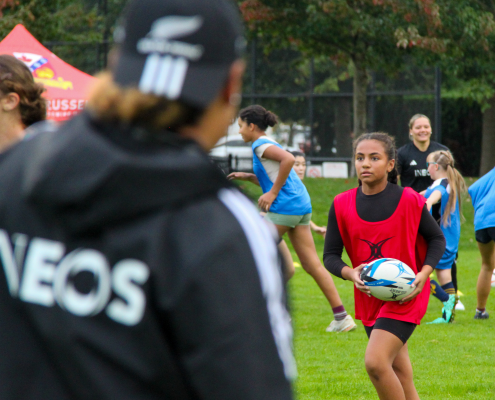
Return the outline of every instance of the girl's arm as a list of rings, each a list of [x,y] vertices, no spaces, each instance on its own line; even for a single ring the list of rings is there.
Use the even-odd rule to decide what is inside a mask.
[[[318,226],[312,221],[310,221],[310,226],[311,230],[312,230],[317,233],[325,237],[327,229],[326,227],[322,227]]]
[[[257,185],[260,186],[259,182],[255,174],[253,173],[235,172],[233,172],[227,176],[227,179],[232,180],[239,180],[248,181]]]
[[[258,201],[258,204],[261,210],[269,211],[271,205],[278,195],[282,187],[285,183],[290,173],[295,162],[294,156],[290,153],[274,145],[268,147],[263,154],[264,158],[276,161],[280,163],[279,172],[275,181],[271,189],[260,197]]]
[[[428,211],[430,211],[432,206],[433,205],[437,203],[441,200],[441,192],[437,190],[434,190],[430,195],[427,200],[426,204]]]

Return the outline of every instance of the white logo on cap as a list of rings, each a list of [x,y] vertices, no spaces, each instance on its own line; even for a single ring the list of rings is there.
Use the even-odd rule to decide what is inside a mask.
[[[203,18],[199,16],[186,17],[182,16],[167,16],[156,20],[152,25],[149,33],[143,38],[138,41],[137,46],[138,52],[146,54],[153,53],[166,53],[196,61],[204,54],[204,46],[170,40],[170,39],[187,36],[197,31],[203,25]]]
[[[203,23],[203,18],[199,16],[186,17],[182,16],[168,16],[156,20],[152,25],[149,33],[137,42],[137,50],[142,53],[149,54],[147,58],[139,84],[139,89],[144,93],[153,93],[173,100],[179,98],[182,90],[189,64],[189,60],[196,61],[204,54],[204,46],[170,40],[170,39],[187,36],[199,30]]]

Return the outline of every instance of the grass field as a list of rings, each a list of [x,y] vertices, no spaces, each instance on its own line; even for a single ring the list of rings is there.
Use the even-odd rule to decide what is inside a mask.
[[[465,295],[460,298],[466,307],[466,311],[457,311],[454,324],[444,325],[425,325],[441,315],[442,304],[431,296],[427,313],[409,341],[409,351],[415,375],[415,383],[422,400],[457,399],[495,399],[495,312],[489,320],[481,321],[473,320],[476,304],[476,282],[481,261],[474,237],[473,210],[468,198],[463,203],[463,211],[466,221],[462,226],[462,230],[458,266],[459,290]],[[348,333],[326,333],[325,329],[333,318],[329,305],[313,280],[300,268],[296,268],[296,273],[289,283],[289,292],[295,332],[294,344],[299,376],[295,384],[297,398],[303,400],[342,399],[366,400],[378,398],[364,368],[364,356],[367,340],[362,324],[358,321],[358,329]],[[335,195],[356,186],[356,179],[306,179],[305,183],[312,198],[313,210],[313,221],[319,225],[325,225],[329,209]],[[354,317],[353,287],[352,283],[333,278],[348,312]],[[260,188],[248,183],[242,183],[242,189],[254,199],[261,194]],[[318,254],[322,257],[323,237],[314,235]],[[487,304],[488,311],[495,311],[492,293]],[[294,261],[299,260],[293,251]],[[474,181],[467,179],[468,186]]]

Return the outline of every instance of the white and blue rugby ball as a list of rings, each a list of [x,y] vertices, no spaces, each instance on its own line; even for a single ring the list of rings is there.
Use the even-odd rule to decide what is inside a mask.
[[[411,287],[412,282],[415,280],[416,276],[412,269],[407,265],[399,260],[391,258],[384,258],[371,261],[361,272],[361,279],[370,290],[372,296],[384,301],[399,301],[408,295],[415,289]]]

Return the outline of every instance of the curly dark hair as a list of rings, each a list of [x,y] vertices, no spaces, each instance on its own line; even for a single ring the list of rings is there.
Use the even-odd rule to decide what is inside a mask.
[[[30,70],[23,62],[10,55],[0,55],[0,97],[12,93],[17,93],[20,99],[19,108],[22,122],[26,127],[31,125],[36,122],[46,119],[46,111],[47,107],[46,100],[41,96],[45,89],[41,84],[35,83]]]

